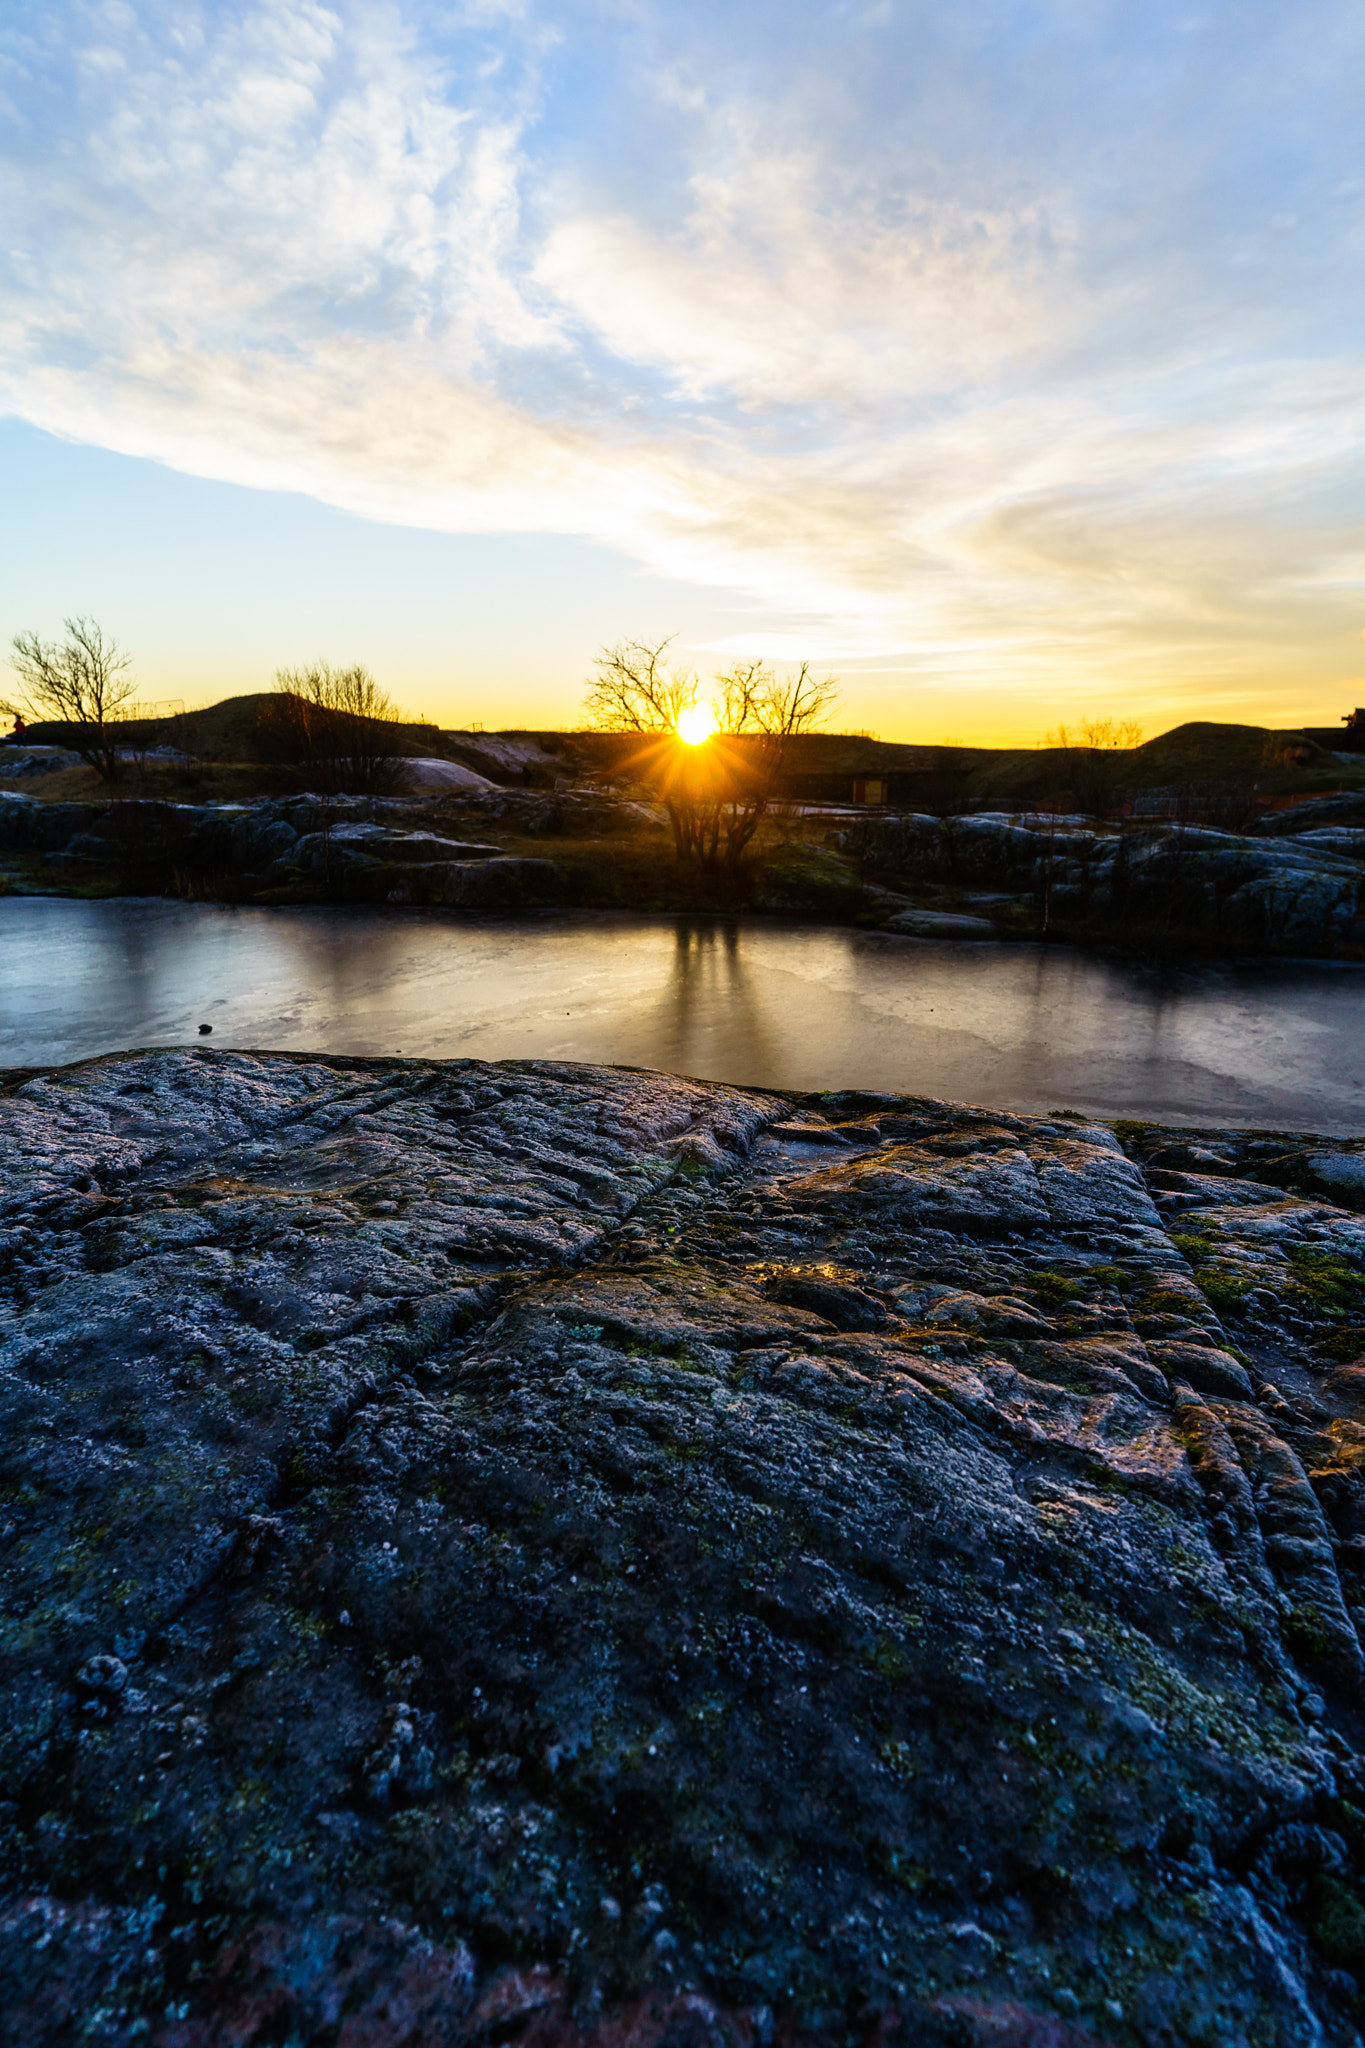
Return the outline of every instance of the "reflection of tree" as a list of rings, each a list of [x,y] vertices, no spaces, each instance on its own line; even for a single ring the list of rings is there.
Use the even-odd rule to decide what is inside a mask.
[[[714,1076],[719,1069],[732,1081],[740,1073],[755,1086],[779,1072],[781,1053],[763,1022],[760,991],[743,952],[741,928],[729,921],[680,918],[676,924],[670,972],[653,1006],[653,1017],[641,1019],[650,1042],[669,1047],[669,1063],[681,1071]],[[736,1054],[742,1056],[743,1069],[736,1066]]]
[[[311,1008],[311,1028],[334,1048],[391,1055],[396,1031],[406,1051],[411,1050],[414,1030],[414,967],[426,966],[425,948],[413,949],[414,924],[405,916],[356,908],[343,913],[318,908],[293,914],[290,968],[298,980],[294,991],[295,1015],[300,1025]]]
[[[1020,949],[1012,986],[1013,1002],[1001,1002],[998,988],[991,989],[997,1014],[1012,1018],[1013,1028],[997,1042],[1010,1070],[993,1084],[1035,1113],[1046,1113],[1051,1107],[1091,1107],[1100,1115],[1119,1115],[1148,1104],[1156,1115],[1172,1086],[1172,1073],[1190,1064],[1179,1051],[1186,992],[1181,978],[1051,948]]]

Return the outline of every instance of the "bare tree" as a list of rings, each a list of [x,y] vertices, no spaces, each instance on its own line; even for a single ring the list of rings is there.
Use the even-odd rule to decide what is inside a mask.
[[[739,865],[777,791],[793,739],[822,725],[838,696],[833,677],[815,678],[804,661],[794,676],[781,677],[761,663],[745,664],[713,678],[713,705],[719,730],[714,766],[720,786],[705,794],[697,807],[693,850],[705,865]]]
[[[681,716],[698,703],[699,683],[695,673],[664,667],[664,656],[672,638],[652,646],[640,641],[623,641],[596,657],[596,678],[590,682],[584,706],[593,729],[608,732],[652,734],[676,733]]]
[[[324,662],[276,672],[274,697],[262,708],[258,735],[267,753],[279,754],[309,772],[325,794],[341,790],[376,795],[397,786],[400,779],[397,759],[402,741],[402,713],[365,667],[358,665],[337,669]]]
[[[1046,735],[1045,746],[1058,752],[1063,758],[1065,777],[1080,808],[1088,815],[1103,816],[1113,805],[1124,775],[1121,755],[1141,745],[1144,728],[1139,720],[1106,718],[1084,719],[1074,726],[1063,724]]]
[[[702,685],[694,672],[664,667],[665,641],[654,647],[642,642],[622,642],[598,656],[596,679],[590,684],[585,706],[596,730],[639,733],[656,741],[636,763],[664,796],[679,857],[710,868],[738,868],[776,792],[792,739],[822,724],[838,693],[834,678],[816,679],[805,662],[794,677],[780,677],[760,661],[740,665],[712,677],[708,698],[716,728],[715,738],[691,747],[679,738],[680,721],[702,701]]]
[[[123,765],[120,747],[120,720],[135,696],[136,685],[129,675],[130,658],[93,620],[80,617],[65,619],[66,642],[45,642],[31,632],[14,636],[11,663],[24,685],[21,699],[0,701],[0,712],[36,722],[56,721],[67,726],[72,749],[108,783],[119,781]]]

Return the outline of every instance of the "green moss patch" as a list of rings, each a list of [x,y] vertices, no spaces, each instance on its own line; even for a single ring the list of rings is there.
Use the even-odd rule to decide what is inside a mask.
[[[1365,1910],[1355,1889],[1331,1875],[1322,1875],[1316,1883],[1311,1927],[1314,1939],[1325,1954],[1333,1961],[1354,1969],[1365,1967]]]
[[[1222,1311],[1234,1308],[1250,1290],[1252,1282],[1224,1269],[1212,1266],[1200,1266],[1195,1269],[1195,1280],[1205,1297],[1216,1310]]]
[[[1365,1274],[1359,1267],[1336,1252],[1311,1246],[1295,1246],[1289,1251],[1288,1258],[1298,1288],[1320,1311],[1334,1317],[1346,1316],[1365,1303]]]
[[[1075,1280],[1054,1271],[1046,1270],[1028,1274],[1026,1282],[1029,1292],[1047,1307],[1058,1308],[1080,1297],[1083,1292],[1082,1286]]]

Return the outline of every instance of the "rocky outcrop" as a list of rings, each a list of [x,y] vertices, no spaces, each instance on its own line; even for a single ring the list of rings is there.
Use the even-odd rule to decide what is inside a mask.
[[[1365,1965],[1365,1730],[1359,1709],[1365,1575],[1365,1146],[1036,1118],[862,1094],[794,1101],[627,1070],[191,1052],[131,1054],[12,1080],[0,1100],[0,1396],[4,1402],[0,1961],[8,2038],[27,2043],[307,2044],[924,2042],[998,2044],[1356,2042]]]
[[[1257,826],[1258,834],[1267,836],[1298,835],[1327,826],[1365,827],[1365,791],[1358,788],[1311,798],[1266,815]]]
[[[513,908],[556,899],[558,875],[552,862],[506,855],[495,845],[458,841],[430,831],[360,820],[305,834],[266,873],[267,886],[303,873],[337,888],[347,900],[398,903],[452,904],[473,908]]]
[[[869,876],[882,880],[929,881],[968,890],[1007,890],[1054,922],[1154,931],[1164,928],[1215,944],[1333,954],[1365,949],[1365,832],[1329,810],[1294,834],[1270,820],[1262,837],[1194,825],[1166,824],[1118,830],[1088,821],[985,813],[949,819],[915,816],[868,819],[842,838],[860,857]]]
[[[80,756],[68,750],[50,746],[32,746],[9,744],[0,747],[0,782],[19,782],[45,776],[80,765]]]
[[[275,897],[310,890],[347,901],[461,905],[470,908],[508,909],[552,903],[559,890],[559,873],[551,862],[505,854],[498,845],[455,838],[431,820],[430,807],[402,799],[300,797],[238,805],[197,806],[138,800],[117,803],[43,804],[14,795],[0,800],[0,849],[35,855],[62,873],[95,869],[130,889],[184,886],[190,894]],[[493,809],[518,802],[516,793],[497,793]]]
[[[204,806],[150,800],[45,804],[12,789],[0,797],[0,887],[172,894],[240,901],[350,901],[509,910],[575,903],[754,909],[883,927],[920,937],[1061,936],[1077,940],[1365,956],[1365,832],[1358,797],[1328,797],[1267,818],[1253,835],[1168,823],[1116,827],[1082,819],[980,813],[952,818],[877,815],[830,834],[826,846],[800,840],[773,845],[738,877],[674,871],[665,903],[650,895],[667,835],[663,810],[599,790],[488,787],[387,798],[296,797]],[[526,856],[525,840],[602,842],[585,863],[561,845],[554,860]],[[634,864],[617,863],[616,841],[633,842]]]
[[[403,757],[397,764],[404,786],[413,790],[427,790],[471,792],[488,792],[497,787],[488,778],[458,762],[440,758],[418,757]]]

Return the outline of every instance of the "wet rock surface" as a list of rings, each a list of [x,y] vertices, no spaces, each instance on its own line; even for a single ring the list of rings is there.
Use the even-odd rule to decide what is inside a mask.
[[[1365,1980],[1365,1722],[1365,1145],[1036,1118],[867,1094],[787,1100],[647,1073],[553,1065],[322,1059],[199,1050],[119,1056],[11,1080],[0,1097],[0,1398],[4,1399],[1,2035],[28,2043],[282,2044],[911,2042],[1036,2044],[1356,2042]]]

